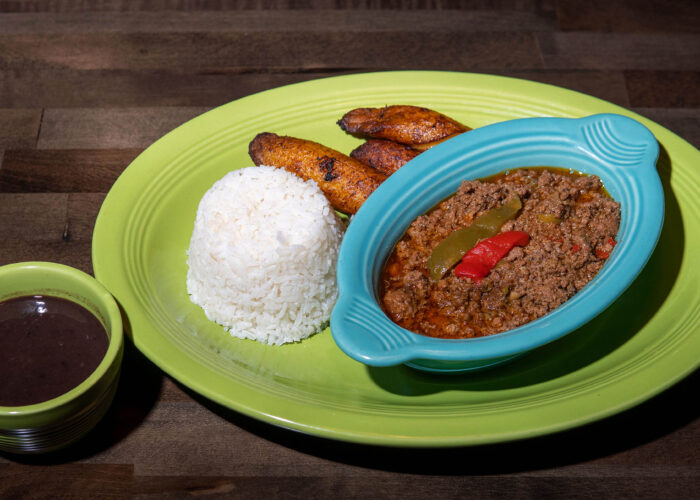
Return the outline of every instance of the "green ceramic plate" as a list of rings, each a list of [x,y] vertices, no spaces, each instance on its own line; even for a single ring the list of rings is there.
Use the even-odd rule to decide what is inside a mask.
[[[337,77],[293,85],[253,95],[219,107],[177,128],[144,151],[114,184],[97,219],[93,242],[93,263],[96,276],[111,291],[124,308],[135,345],[167,373],[195,391],[227,407],[266,422],[315,435],[356,442],[401,446],[456,446],[513,440],[566,429],[619,412],[653,396],[696,369],[699,357],[700,268],[692,258],[700,244],[700,152],[664,128],[622,108],[579,93],[532,82],[485,75],[433,72],[392,72]],[[231,338],[189,301],[185,288],[186,256],[198,201],[211,184],[229,171],[252,164],[247,154],[248,142],[259,132],[266,131],[309,138],[348,153],[360,141],[343,133],[335,123],[349,108],[411,103],[434,108],[474,127],[517,117],[544,116],[576,117],[607,112],[629,115],[645,124],[657,137],[663,149],[657,166],[665,188],[666,218],[659,244],[644,271],[623,296],[595,320],[564,338],[500,368],[459,376],[430,375],[405,367],[371,368],[349,358],[336,347],[328,330],[297,344],[273,347]]]

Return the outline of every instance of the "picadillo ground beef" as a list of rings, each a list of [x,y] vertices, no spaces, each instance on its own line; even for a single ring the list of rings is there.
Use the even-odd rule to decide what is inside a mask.
[[[514,170],[488,179],[463,182],[457,193],[412,223],[388,259],[381,278],[380,294],[384,309],[392,320],[406,329],[429,336],[448,338],[465,338],[490,335],[512,329],[540,317],[558,307],[581,289],[599,272],[613,248],[620,221],[620,206],[604,190],[599,177],[571,173],[563,169],[543,168],[529,168]],[[519,214],[502,227],[501,231],[522,230],[531,236],[527,246],[513,248],[480,283],[455,276],[452,269],[439,281],[431,280],[426,263],[433,249],[453,231],[467,226],[479,215],[506,202],[516,192],[524,206]]]

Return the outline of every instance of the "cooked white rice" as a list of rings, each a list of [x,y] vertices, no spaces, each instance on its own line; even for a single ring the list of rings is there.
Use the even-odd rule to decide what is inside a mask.
[[[227,174],[206,192],[199,204],[188,254],[187,289],[192,301],[203,309],[209,319],[223,326],[235,337],[252,339],[271,344],[281,344],[306,338],[326,325],[337,298],[336,261],[344,225],[314,181],[305,181],[288,171],[266,166],[239,169]]]

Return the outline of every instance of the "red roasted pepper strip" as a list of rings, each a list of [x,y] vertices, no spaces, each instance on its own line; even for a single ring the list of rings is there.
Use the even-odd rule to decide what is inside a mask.
[[[595,255],[600,259],[606,259],[609,257],[613,247],[615,246],[617,242],[612,238],[608,238],[607,243],[610,247],[610,250],[604,250],[604,249],[600,247],[596,247],[594,251]]]
[[[478,284],[502,258],[506,256],[511,249],[515,246],[526,246],[530,238],[527,233],[520,231],[507,231],[483,240],[476,245],[464,255],[461,262],[455,267],[454,274],[459,277],[468,277]]]

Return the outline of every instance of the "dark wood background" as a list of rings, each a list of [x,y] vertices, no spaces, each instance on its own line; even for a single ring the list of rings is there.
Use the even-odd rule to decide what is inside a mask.
[[[90,251],[92,230],[100,205],[114,180],[138,153],[163,134],[204,111],[253,92],[325,76],[389,69],[439,69],[508,75],[564,86],[623,105],[673,130],[696,147],[700,146],[700,1],[521,0],[0,0],[0,265],[25,260],[58,261],[92,273]],[[514,443],[447,450],[397,450],[332,442],[278,429],[215,406],[173,382],[128,344],[118,397],[107,416],[85,440],[61,453],[31,458],[0,455],[0,497],[106,497],[216,495],[240,497],[414,497],[699,498],[700,469],[697,373],[646,403],[614,417],[561,434]]]

